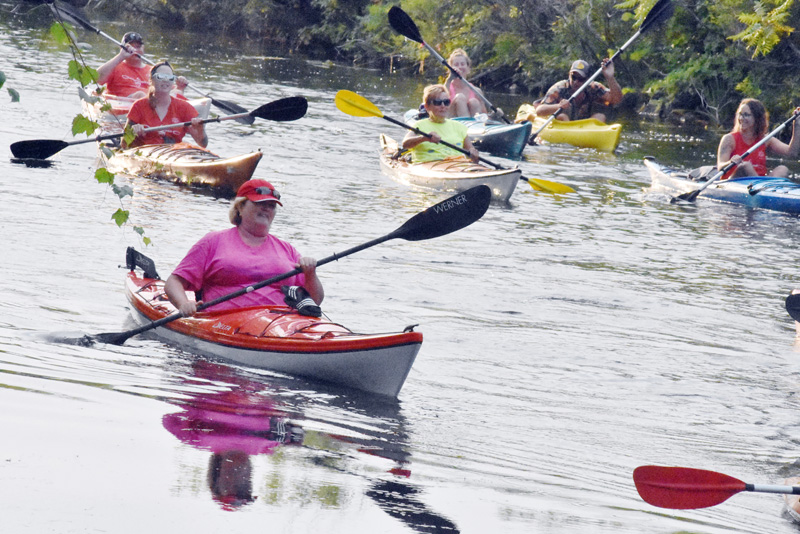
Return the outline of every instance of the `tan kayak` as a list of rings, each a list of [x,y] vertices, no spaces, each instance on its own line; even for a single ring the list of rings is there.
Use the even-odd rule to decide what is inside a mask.
[[[486,185],[492,190],[492,199],[504,202],[508,201],[520,180],[521,171],[517,168],[499,170],[473,163],[467,157],[454,157],[443,160],[413,164],[409,162],[403,157],[396,157],[399,146],[394,139],[383,134],[380,136],[381,150],[380,163],[382,171],[399,182],[419,187],[441,191],[462,191],[478,185]]]
[[[592,148],[607,152],[613,152],[618,146],[622,127],[620,123],[607,124],[594,119],[585,119],[573,121],[565,121],[553,120],[537,137],[549,143],[561,143],[583,148]],[[547,119],[536,116],[534,106],[530,104],[523,104],[518,111],[515,122],[530,121],[534,124],[532,129],[534,133],[541,129]]]
[[[262,156],[261,150],[254,152],[228,158],[223,158],[201,147],[187,143],[147,145],[128,149],[112,149],[113,157],[102,156],[106,166],[110,172],[132,174],[167,180],[185,185],[210,187],[220,196],[232,196],[238,189],[240,185],[251,178]]]

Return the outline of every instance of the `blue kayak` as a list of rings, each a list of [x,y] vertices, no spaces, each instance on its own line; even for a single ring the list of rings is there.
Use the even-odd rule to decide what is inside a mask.
[[[480,120],[468,117],[460,117],[452,119],[467,125],[468,135],[475,146],[479,151],[502,157],[520,158],[532,131],[532,123],[528,121],[509,124],[493,120]],[[420,118],[418,110],[409,110],[404,116],[406,123],[412,126]]]
[[[783,212],[800,215],[800,183],[784,178],[764,176],[753,176],[751,177],[740,177],[717,181],[700,193],[697,198],[707,199],[744,205],[749,207]],[[650,173],[653,191],[664,191],[674,195],[690,192],[702,186],[715,172],[703,173],[672,170],[662,166],[649,157],[644,162]],[[697,179],[693,179],[693,175],[699,175]]]

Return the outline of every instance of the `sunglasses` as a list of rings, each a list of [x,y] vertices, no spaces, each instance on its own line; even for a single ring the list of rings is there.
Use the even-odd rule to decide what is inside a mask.
[[[126,44],[131,43],[137,43],[141,46],[143,43],[143,39],[141,35],[137,33],[131,33],[125,34],[123,42]]]
[[[256,189],[255,187],[255,192],[260,195],[271,195],[277,199],[279,200],[281,197],[280,193],[276,190],[264,187],[257,187]]]
[[[174,74],[158,73],[153,73],[152,76],[153,79],[161,81],[174,81],[176,80],[176,76]]]
[[[450,99],[431,99],[431,104],[435,106],[442,106],[440,105],[448,106],[452,103]]]

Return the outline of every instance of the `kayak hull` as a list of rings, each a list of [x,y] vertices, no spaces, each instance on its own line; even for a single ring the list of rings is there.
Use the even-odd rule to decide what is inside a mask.
[[[104,164],[110,172],[130,174],[152,178],[168,180],[183,185],[212,188],[219,196],[232,196],[244,182],[250,179],[263,155],[258,151],[228,158],[223,158],[201,147],[187,143],[171,144],[146,145],[127,149],[112,149],[112,157],[103,156]]]
[[[615,151],[619,143],[622,126],[618,123],[612,124],[607,124],[594,119],[584,119],[573,121],[564,121],[554,120],[538,134],[538,138],[549,143],[560,144],[567,144],[582,148],[592,148],[600,151],[609,152]],[[524,104],[519,108],[515,121],[532,121],[532,130],[536,132],[543,127],[548,119],[536,116],[534,106],[530,104]]]
[[[800,215],[800,184],[784,178],[756,176],[757,177],[739,177],[726,180],[719,180],[699,194],[698,198],[744,205],[751,208],[764,209]],[[645,158],[644,163],[650,173],[653,191],[665,191],[671,194],[680,194],[693,191],[704,185],[704,181],[695,181],[688,178],[688,173],[676,171],[662,166],[650,158]]]
[[[451,119],[463,123],[467,128],[467,133],[476,149],[499,157],[520,158],[531,134],[532,126],[530,122],[521,122],[509,124],[493,120],[483,121],[468,117],[458,117]],[[405,115],[406,123],[413,126],[418,117],[418,110],[409,110]]]
[[[287,306],[263,306],[213,312],[202,312],[193,317],[178,319],[153,330],[157,337],[201,354],[248,366],[309,378],[384,396],[397,397],[411,369],[422,343],[422,333],[412,331],[384,334],[357,334],[342,326],[322,319],[300,315]],[[135,320],[142,326],[176,311],[163,294],[163,281],[140,277],[134,272],[129,272],[126,284],[126,295],[133,308]]]
[[[451,192],[463,191],[478,185],[486,185],[492,190],[493,200],[507,203],[520,180],[521,172],[518,168],[498,170],[473,163],[464,157],[449,158],[444,160],[412,164],[401,158],[394,158],[398,148],[397,142],[383,133],[380,138],[382,151],[380,158],[381,169],[386,174],[401,183],[431,190]]]

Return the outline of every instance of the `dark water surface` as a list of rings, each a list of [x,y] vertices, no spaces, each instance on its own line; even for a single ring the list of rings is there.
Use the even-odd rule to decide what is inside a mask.
[[[164,276],[205,232],[228,227],[228,201],[145,179],[128,178],[136,193],[125,205],[154,242],[145,250],[136,232],[112,224],[117,197],[93,179],[96,151],[92,143],[65,148],[46,169],[0,161],[0,229],[3,235],[0,286],[0,524],[3,532],[293,532],[792,533],[797,529],[783,516],[780,496],[746,493],[708,510],[674,511],[652,507],[638,497],[630,475],[644,463],[713,469],[753,483],[775,483],[800,471],[797,385],[800,365],[782,298],[798,283],[795,244],[800,234],[797,217],[706,202],[681,207],[643,191],[649,186],[643,155],[685,168],[709,161],[719,134],[627,123],[616,155],[556,146],[528,148],[520,164],[526,175],[571,184],[579,193],[559,198],[535,192],[522,183],[509,206],[492,206],[481,222],[450,236],[419,242],[392,241],[323,267],[326,314],[358,331],[392,331],[417,322],[426,340],[398,401],[390,402],[293,378],[210,361],[143,336],[119,346],[75,346],[53,341],[67,334],[114,332],[131,327],[123,286],[124,251],[129,244],[146,251]],[[358,91],[395,118],[417,102],[423,82],[402,75],[264,56],[209,42],[191,54],[182,34],[164,35],[146,27],[152,57],[169,56],[198,87],[251,109],[282,96],[303,95],[310,101],[308,116],[294,123],[221,124],[208,126],[212,149],[226,156],[261,148],[266,153],[255,175],[273,181],[286,200],[272,230],[308,255],[323,257],[386,234],[416,213],[447,196],[411,190],[379,174],[377,134],[401,137],[405,131],[379,119],[349,117],[334,109],[333,97],[338,88]],[[79,107],[75,83],[65,78],[69,52],[43,42],[47,23],[3,15],[0,45],[7,85],[21,92],[21,102],[13,104],[0,92],[0,146],[24,139],[74,139],[68,132]],[[100,64],[115,49],[99,37],[79,31],[89,62]],[[512,113],[523,99],[508,95],[489,96]],[[101,28],[118,37],[126,28],[105,21]],[[224,498],[236,487],[241,498]]]

